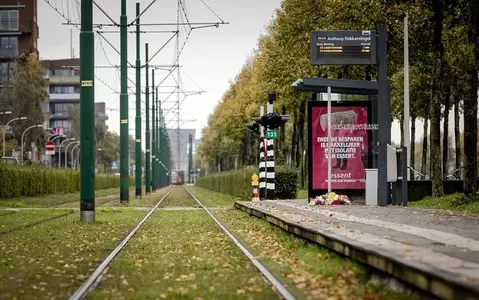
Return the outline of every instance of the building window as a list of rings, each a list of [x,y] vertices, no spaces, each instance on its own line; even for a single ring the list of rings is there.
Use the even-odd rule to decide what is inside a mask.
[[[53,124],[52,128],[62,128],[65,130],[63,131],[68,131],[70,128],[70,122],[67,120],[54,120],[52,126]]]
[[[53,103],[53,108],[52,113],[55,114],[62,114],[67,115],[69,112],[70,104],[64,103],[55,103],[54,105]]]
[[[52,70],[51,71],[51,75],[54,76],[73,76],[73,73],[71,69],[54,69]]]
[[[75,89],[74,86],[50,86],[50,93],[53,94],[70,94],[75,93]]]
[[[3,62],[1,63],[0,64],[0,83],[2,83],[7,80],[10,79],[10,75],[12,71],[16,66],[16,63],[14,62]]]
[[[18,44],[18,37],[13,37],[7,36],[5,37],[1,37],[0,40],[0,56],[4,57],[7,56],[18,56],[19,49]]]
[[[18,19],[19,19],[17,10],[4,10],[0,11],[0,30],[5,31],[18,31],[19,29],[19,24]]]

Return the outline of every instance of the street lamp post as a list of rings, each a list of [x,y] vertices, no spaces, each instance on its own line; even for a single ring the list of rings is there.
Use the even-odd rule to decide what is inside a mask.
[[[75,169],[78,169],[79,167],[79,161],[81,149],[78,149],[77,153],[76,151],[75,164]]]
[[[7,122],[3,128],[3,157],[5,157],[6,148],[5,147],[5,139],[6,129],[9,124],[15,121],[20,120],[25,120],[28,118],[26,117],[16,117]]]
[[[25,129],[26,130],[22,133],[21,140],[21,159],[22,165],[24,161],[23,157],[24,141],[24,136],[27,131],[34,128],[43,128],[43,124],[35,124],[37,125],[33,125]]]
[[[56,135],[52,140],[51,138],[51,142],[55,142],[58,138],[66,137],[66,135],[62,135],[64,134],[60,135]],[[50,157],[50,167],[52,167],[52,160]],[[56,146],[56,142],[55,144],[55,148],[59,148]],[[59,160],[60,158],[60,152],[59,154]]]
[[[71,154],[71,164],[73,170],[74,167],[74,151],[80,146],[80,142],[78,142],[80,141],[76,142],[76,145],[72,147]]]
[[[65,139],[59,146],[59,157],[58,168],[61,168],[61,149],[64,143],[69,141],[73,141],[76,139],[74,138],[67,138],[69,139]]]
[[[72,141],[72,142],[67,144],[65,148],[65,160],[64,158],[65,164],[65,169],[69,168],[68,167],[68,159],[67,161],[68,150],[69,146],[76,144],[78,144],[81,142],[79,141]]]

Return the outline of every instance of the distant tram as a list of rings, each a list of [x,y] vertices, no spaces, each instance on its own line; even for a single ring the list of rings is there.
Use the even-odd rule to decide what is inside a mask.
[[[171,184],[174,185],[183,185],[184,183],[184,171],[172,171],[171,176]]]

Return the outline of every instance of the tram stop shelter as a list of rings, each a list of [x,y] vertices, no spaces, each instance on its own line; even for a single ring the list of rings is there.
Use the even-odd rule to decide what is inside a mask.
[[[351,197],[366,197],[367,190],[366,185],[372,181],[366,182],[366,174],[375,174],[374,185],[374,196],[378,197],[377,203],[382,207],[390,203],[395,204],[407,201],[407,180],[405,185],[401,174],[407,174],[406,160],[398,159],[397,153],[401,153],[403,149],[396,149],[390,146],[391,141],[390,126],[390,108],[389,97],[382,103],[378,102],[379,97],[380,85],[375,81],[334,79],[306,77],[297,80],[291,85],[296,91],[313,93],[313,98],[308,103],[308,192],[309,199],[327,193],[328,171],[331,170],[330,181],[332,190],[337,193],[343,193]],[[339,100],[331,101],[331,123],[327,123],[327,112],[326,108],[329,101],[324,101],[321,96],[329,91],[333,94],[340,94]],[[336,127],[335,133],[331,136],[331,161],[328,169],[327,149],[327,124],[331,124]],[[379,185],[387,186],[388,191],[388,199],[381,199],[378,195]],[[384,157],[378,156],[380,144],[386,145],[388,155]],[[387,174],[387,179],[376,175],[381,174],[381,167],[383,174]],[[379,109],[386,109],[387,113],[379,113]],[[379,134],[381,129],[387,131]],[[331,169],[331,163],[336,165]],[[369,190],[371,194],[371,185]]]

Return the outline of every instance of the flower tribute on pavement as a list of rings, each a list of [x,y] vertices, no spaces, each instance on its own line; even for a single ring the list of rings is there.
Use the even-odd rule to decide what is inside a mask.
[[[318,196],[314,199],[312,199],[309,203],[310,206],[332,205],[350,205],[351,203],[347,195],[339,195],[333,192],[330,192],[330,193],[319,196]]]

